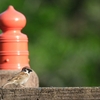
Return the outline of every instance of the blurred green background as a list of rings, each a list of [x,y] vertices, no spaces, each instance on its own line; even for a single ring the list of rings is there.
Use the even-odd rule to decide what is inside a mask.
[[[50,86],[60,86],[58,87],[65,86],[99,86],[100,84],[100,31],[100,0],[15,0],[0,0],[0,13],[6,10],[9,5],[13,5],[15,9],[22,13],[26,16],[27,20],[27,24],[23,30],[21,31],[26,34],[28,34],[27,35],[29,39],[30,64],[31,66],[38,75],[39,76],[40,84],[41,87]]]

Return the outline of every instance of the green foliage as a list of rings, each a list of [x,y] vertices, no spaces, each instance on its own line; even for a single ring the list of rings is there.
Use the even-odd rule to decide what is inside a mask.
[[[8,1],[9,0],[0,0],[0,4],[4,6],[0,6],[0,12],[2,12],[10,5],[14,5],[15,9],[21,12],[25,15],[27,19],[27,23],[26,27],[21,31],[26,34],[27,34],[29,38],[29,42],[30,62],[31,68],[33,68],[38,75],[40,80],[40,86],[99,86],[100,82],[99,76],[100,64],[100,31],[99,33],[100,27],[100,11],[99,13],[100,5],[100,1],[98,0],[19,0],[16,2],[12,0]]]

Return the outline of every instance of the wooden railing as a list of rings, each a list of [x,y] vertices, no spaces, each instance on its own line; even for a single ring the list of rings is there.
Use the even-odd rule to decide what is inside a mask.
[[[98,87],[41,87],[43,88],[39,87],[41,88],[33,88],[17,89],[0,89],[0,94],[1,94],[0,96],[1,100],[100,100],[100,88]]]

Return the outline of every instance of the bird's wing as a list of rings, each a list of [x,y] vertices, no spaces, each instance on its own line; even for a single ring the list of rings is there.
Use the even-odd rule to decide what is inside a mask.
[[[23,72],[21,72],[19,73],[7,81],[19,80],[28,76],[28,74]]]

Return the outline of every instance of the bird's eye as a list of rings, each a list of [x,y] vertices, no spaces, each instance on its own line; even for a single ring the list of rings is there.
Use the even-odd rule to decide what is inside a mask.
[[[28,69],[24,69],[25,73],[27,70]]]

